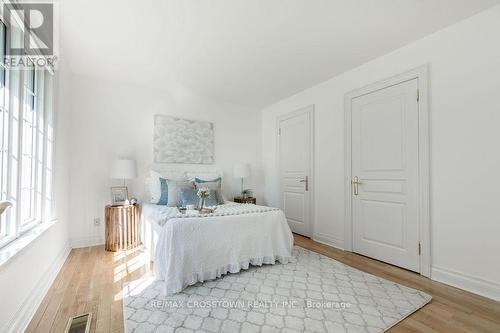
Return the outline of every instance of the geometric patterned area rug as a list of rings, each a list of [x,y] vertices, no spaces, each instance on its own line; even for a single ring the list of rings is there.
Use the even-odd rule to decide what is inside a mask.
[[[126,332],[296,332],[384,332],[431,301],[430,295],[366,273],[314,252],[295,246],[293,250],[294,261],[287,264],[266,265],[259,267],[252,267],[239,273],[226,275],[219,279],[197,284],[171,296],[162,296],[161,291],[161,282],[150,278],[132,282],[124,287],[124,316]]]

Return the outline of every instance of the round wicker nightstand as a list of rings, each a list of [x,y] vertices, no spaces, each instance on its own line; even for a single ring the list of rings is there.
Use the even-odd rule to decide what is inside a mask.
[[[113,206],[109,205],[105,207],[105,247],[106,251],[113,251],[113,252],[131,249],[141,245],[140,228],[139,224],[140,216],[140,209],[139,205],[133,205]]]

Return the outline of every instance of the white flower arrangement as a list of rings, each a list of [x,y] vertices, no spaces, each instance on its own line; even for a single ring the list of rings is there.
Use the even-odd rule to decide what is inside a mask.
[[[210,194],[210,190],[208,188],[204,187],[203,187],[199,189],[197,193],[197,196],[202,199],[208,198]]]
[[[198,188],[197,195],[200,199],[199,207],[198,207],[201,213],[204,209],[205,199],[209,197],[210,195],[210,191],[207,187],[203,187],[199,189]]]

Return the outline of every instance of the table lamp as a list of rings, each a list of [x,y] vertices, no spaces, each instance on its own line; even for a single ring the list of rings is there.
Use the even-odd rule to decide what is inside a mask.
[[[244,187],[243,189],[244,182],[244,178],[248,178],[250,174],[250,169],[249,164],[243,163],[239,163],[235,165],[234,164],[233,173],[233,177],[236,178],[240,178],[241,180],[241,194],[243,197],[243,193]]]
[[[113,188],[111,190],[114,198],[115,196],[114,192],[118,191],[117,199],[119,196],[120,200],[113,198],[113,199],[113,203],[117,203],[128,204],[129,201],[128,196],[128,189],[126,185],[126,180],[133,179],[137,177],[137,164],[136,160],[124,159],[113,160],[111,167],[111,178],[116,179],[122,179],[124,188],[126,193],[122,194],[119,193],[119,189]]]

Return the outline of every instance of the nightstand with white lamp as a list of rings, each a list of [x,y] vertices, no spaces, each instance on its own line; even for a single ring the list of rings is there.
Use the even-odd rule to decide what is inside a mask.
[[[108,251],[118,251],[131,249],[141,245],[140,228],[139,224],[140,218],[140,206],[136,204],[131,204],[128,193],[128,189],[126,185],[126,180],[137,178],[137,161],[128,159],[119,159],[112,162],[111,170],[111,179],[123,179],[123,187],[111,187],[112,199],[112,204],[105,207],[105,249]]]
[[[249,203],[256,204],[256,198],[246,196],[244,192],[244,179],[249,177],[250,175],[250,168],[249,164],[245,163],[239,163],[233,166],[233,177],[236,178],[240,178],[241,180],[240,196],[235,197],[232,201],[239,203]]]

